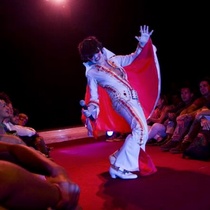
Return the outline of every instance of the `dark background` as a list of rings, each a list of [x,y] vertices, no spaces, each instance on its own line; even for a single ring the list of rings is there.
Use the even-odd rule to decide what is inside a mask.
[[[160,63],[162,87],[162,92],[170,92],[172,84],[190,80],[197,88],[199,79],[209,74],[209,13],[207,3],[201,1],[188,4],[181,1],[170,1],[163,3],[159,1],[141,0],[66,0],[61,4],[57,4],[52,0],[0,0],[0,29],[1,75],[0,91],[4,91],[11,97],[14,107],[29,115],[29,125],[38,130],[57,128],[81,125],[79,100],[84,98],[86,82],[83,66],[77,50],[78,43],[88,35],[95,35],[102,41],[103,45],[117,54],[126,54],[131,52],[136,48],[137,42],[134,37],[139,34],[139,26],[145,24],[155,31],[152,36],[153,43],[158,49],[157,53]]]

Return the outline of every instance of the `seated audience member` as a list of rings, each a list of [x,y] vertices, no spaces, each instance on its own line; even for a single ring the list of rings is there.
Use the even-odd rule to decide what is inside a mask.
[[[174,154],[178,154],[184,152],[194,141],[194,148],[195,146],[195,139],[199,140],[200,139],[199,136],[201,137],[204,133],[205,136],[208,136],[208,133],[210,133],[209,129],[210,127],[210,105],[209,103],[207,107],[203,107],[202,109],[197,111],[195,117],[191,126],[188,132],[184,137],[183,139],[177,147],[171,149],[170,152]],[[199,143],[198,144],[199,146]]]
[[[167,97],[163,94],[161,94],[154,111],[151,116],[147,119],[148,128],[149,132],[148,135],[148,139],[147,144],[151,144],[157,141],[160,141],[166,136],[165,131],[165,127],[162,123],[166,120],[168,112],[174,107],[168,104],[168,102]]]
[[[163,94],[161,94],[159,98],[156,106],[155,109],[152,114],[147,120],[147,124],[150,126],[151,126],[155,123],[163,123],[167,116],[168,111],[173,108],[172,107],[172,106],[168,104],[168,102],[167,97]]]
[[[25,145],[25,143],[19,138],[13,137],[15,138],[9,138],[5,137],[7,133],[5,129],[5,125],[3,123],[4,119],[10,116],[10,110],[8,104],[10,103],[10,99],[7,94],[3,93],[5,92],[0,92],[0,135],[4,135],[0,138],[0,141],[14,144],[21,144]]]
[[[195,99],[191,105],[182,111],[178,117],[176,118],[176,122],[177,124],[173,134],[170,140],[160,147],[162,151],[170,151],[173,148],[179,147],[179,145],[182,141],[184,137],[187,133],[189,130],[192,123],[195,118],[196,112],[206,105],[210,100],[210,79],[208,78],[204,78],[199,82],[199,86],[200,92],[202,96]]]
[[[18,109],[13,107],[13,117],[11,118],[11,122],[14,124],[20,124],[18,123],[19,121],[19,110]],[[10,103],[11,103],[11,102],[10,101]]]
[[[194,94],[190,87],[183,86],[180,90],[180,93],[181,101],[179,102],[168,112],[166,120],[165,119],[164,123],[154,123],[149,132],[149,139],[154,139],[157,141],[154,141],[154,145],[160,145],[167,142],[171,137],[173,134],[176,124],[176,118],[181,112],[184,109],[191,105],[194,99]]]
[[[27,123],[29,119],[27,115],[23,113],[19,113],[17,116],[17,120],[15,124],[19,125],[26,126]]]
[[[40,135],[37,131],[36,134],[31,138],[34,138],[35,143],[38,148],[38,150],[42,151],[45,154],[49,157],[49,153],[52,149],[52,147],[48,147],[45,143],[44,138],[41,136]],[[17,124],[19,125],[26,126],[27,122],[28,122],[29,118],[25,113],[19,113],[18,116],[18,122]]]
[[[34,148],[42,153],[47,157],[50,157],[49,149],[48,148],[44,141],[44,140],[36,131],[36,130],[30,127],[25,126],[28,120],[28,116],[26,114],[20,113],[18,114],[18,118],[16,115],[14,120],[13,109],[12,103],[10,103],[8,104],[9,108],[10,116],[4,119],[3,123],[8,132],[13,132],[23,140],[26,144],[26,145]],[[14,121],[20,124],[13,124]]]
[[[24,126],[16,125],[12,123],[14,121],[13,114],[13,109],[11,101],[9,97],[6,93],[2,92],[0,92],[0,134],[7,134],[11,135],[12,134],[21,137],[21,140],[20,138],[16,138],[16,140],[12,139],[14,141],[10,143],[12,143],[25,144],[29,146],[31,146],[43,153],[46,157],[50,157],[49,154],[49,150],[44,141],[37,133],[33,128],[28,127]]]
[[[25,209],[35,210],[39,209],[46,210],[52,209],[57,210],[77,210],[80,193],[80,188],[76,183],[72,182],[64,168],[52,161],[44,157],[33,149],[24,145],[13,144],[4,142],[1,141],[2,138],[8,138],[7,142],[12,142],[18,137],[11,135],[4,135],[0,135],[0,208],[1,209],[9,210],[10,209],[14,210]],[[43,175],[45,179],[41,178]]]
[[[188,158],[202,160],[209,160],[210,158],[210,111],[209,109],[207,110],[203,110],[197,114],[192,126],[191,126],[190,130],[187,135],[182,142],[181,147],[182,148],[181,152],[183,152],[183,158]]]

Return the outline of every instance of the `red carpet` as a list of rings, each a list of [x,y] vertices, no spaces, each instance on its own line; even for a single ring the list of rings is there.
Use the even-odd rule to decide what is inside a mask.
[[[102,139],[96,140],[90,138],[71,141],[60,143],[51,144],[54,148],[51,153],[54,161],[65,167],[73,181],[80,185],[81,191],[80,201],[79,203],[82,210],[189,210],[210,210],[210,162],[182,159],[181,154],[171,154],[167,152],[162,152],[159,147],[153,146],[147,146],[146,151],[152,158],[158,170],[155,174],[148,176],[140,177],[134,180],[130,180],[112,179],[108,173],[109,165],[108,156],[121,146],[123,142],[107,142]]]

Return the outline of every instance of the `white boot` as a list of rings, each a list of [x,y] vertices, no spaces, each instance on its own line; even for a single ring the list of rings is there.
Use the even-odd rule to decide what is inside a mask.
[[[137,175],[130,172],[126,170],[119,168],[117,169],[116,167],[112,166],[111,166],[109,170],[109,172],[112,178],[116,178],[118,177],[122,179],[136,179],[138,176]]]

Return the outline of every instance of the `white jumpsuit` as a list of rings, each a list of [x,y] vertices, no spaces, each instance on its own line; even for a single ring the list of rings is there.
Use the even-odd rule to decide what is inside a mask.
[[[140,145],[144,150],[146,142],[148,138],[148,131],[146,119],[142,108],[138,98],[137,92],[133,90],[129,83],[127,79],[127,75],[123,67],[129,65],[137,56],[141,52],[141,48],[137,48],[137,50],[129,55],[121,56],[113,56],[109,59],[107,64],[104,66],[96,64],[93,64],[87,69],[86,74],[88,85],[90,89],[90,100],[89,104],[97,105],[99,102],[97,87],[98,85],[106,90],[111,99],[112,105],[115,111],[119,114],[127,121],[131,128],[131,134],[128,135],[124,143],[115,155],[116,159],[114,165],[129,171],[139,171],[139,161]]]

